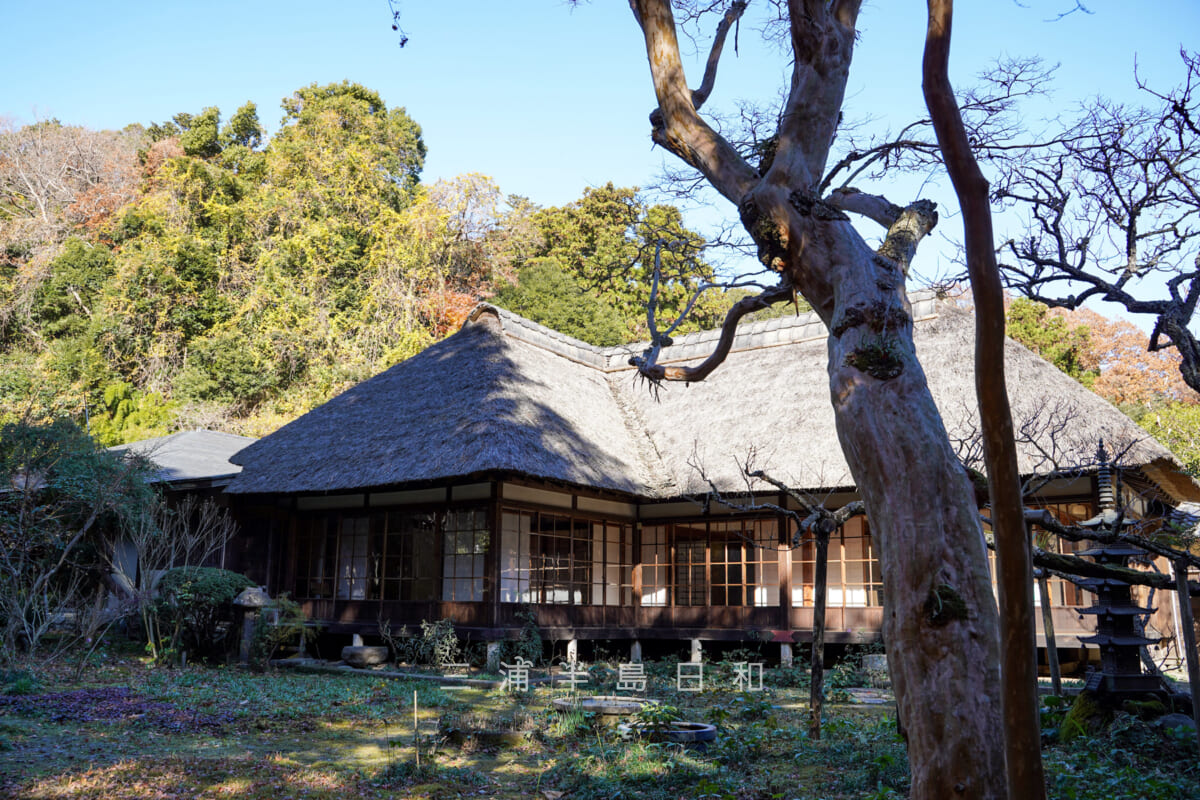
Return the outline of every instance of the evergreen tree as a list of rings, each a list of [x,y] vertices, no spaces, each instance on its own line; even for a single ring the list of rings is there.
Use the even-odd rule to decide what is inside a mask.
[[[553,258],[535,258],[520,270],[517,283],[503,288],[491,299],[493,303],[560,332],[595,345],[604,346],[623,344],[629,339],[627,327],[611,306],[597,302],[594,296],[581,281],[567,271]]]

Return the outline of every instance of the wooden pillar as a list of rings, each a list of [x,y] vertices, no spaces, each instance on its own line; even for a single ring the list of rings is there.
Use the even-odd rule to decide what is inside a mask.
[[[792,540],[787,528],[787,518],[780,517],[779,523],[781,534],[779,538],[780,547],[779,554],[779,606],[780,618],[777,625],[780,630],[792,630],[791,610],[792,602]]]
[[[826,623],[828,548],[831,533],[823,520],[815,526],[816,553],[815,559],[814,616],[811,667],[810,709],[809,735],[814,739],[820,739],[823,708],[823,672],[824,644]]]
[[[485,558],[485,596],[489,601],[489,608],[486,615],[493,630],[499,628],[500,584],[500,570],[504,555],[500,550],[503,541],[501,504],[497,484],[493,480],[490,484],[489,493],[490,499],[488,505],[489,533],[489,546]],[[447,492],[452,492],[448,487]]]
[[[1047,575],[1043,570],[1037,578],[1037,583],[1042,613],[1045,644],[1052,685],[1052,691],[1055,696],[1061,696],[1062,692],[1060,667],[1059,663]]]
[[[642,547],[641,536],[643,526],[641,522],[635,522],[632,531],[632,594],[631,603],[634,609],[640,609],[643,589],[642,582]],[[635,611],[635,626],[641,623],[636,617],[639,612]]]
[[[289,509],[286,528],[287,544],[285,555],[286,567],[277,586],[268,586],[268,591],[273,597],[285,591],[290,592],[292,598],[296,598],[298,560],[297,551],[298,547],[297,542],[299,537],[296,511],[294,506]],[[324,547],[324,541],[320,546]],[[323,530],[322,536],[326,535]]]

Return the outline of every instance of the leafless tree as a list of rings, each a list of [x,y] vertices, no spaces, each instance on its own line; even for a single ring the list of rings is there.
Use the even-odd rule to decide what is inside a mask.
[[[142,516],[109,551],[109,562],[116,589],[129,600],[140,618],[148,637],[147,644],[152,656],[157,659],[162,641],[156,626],[153,610],[156,583],[164,572],[172,568],[211,565],[212,561],[222,555],[227,544],[239,529],[227,510],[218,506],[210,499],[199,500],[193,495],[186,495],[176,506],[162,502],[152,513]]]
[[[814,739],[820,739],[824,696],[824,652],[826,621],[828,547],[831,535],[853,517],[865,515],[866,511],[862,501],[851,501],[836,509],[830,509],[826,501],[773,476],[757,465],[757,453],[752,449],[738,467],[744,483],[744,491],[733,494],[721,491],[705,472],[702,464],[694,456],[688,462],[710,489],[699,501],[706,507],[714,503],[741,513],[771,512],[788,518],[795,526],[795,531],[785,546],[790,550],[799,547],[805,534],[811,534],[814,542],[814,605],[810,675],[810,707],[809,734]],[[791,499],[797,509],[758,499],[758,494],[763,484]],[[752,541],[752,546],[762,546]]]
[[[0,244],[0,261],[7,259],[33,266],[21,272],[12,297],[0,296],[0,328],[21,309],[26,309],[41,280],[45,278],[47,262],[67,235],[78,226],[91,226],[109,215],[135,195],[139,177],[136,152],[140,141],[140,132],[98,132],[48,119],[20,127],[9,119],[0,119]]]
[[[1147,107],[1125,106],[1099,98],[1086,105],[1080,118],[1056,138],[1005,162],[994,190],[995,199],[1020,211],[1026,219],[1023,232],[1000,245],[1007,286],[1047,305],[1073,309],[1092,299],[1118,303],[1131,313],[1148,315],[1156,319],[1149,350],[1175,347],[1181,356],[1180,372],[1188,386],[1200,393],[1200,344],[1191,325],[1200,299],[1200,55],[1181,52],[1186,77],[1178,87],[1164,93],[1139,80],[1137,85],[1154,101]]]
[[[56,120],[46,120],[22,127],[4,119],[0,124],[0,219],[6,239],[13,242],[28,241],[50,243],[60,239],[71,226],[86,222],[96,215],[110,212],[133,195],[138,179],[136,151],[140,139],[136,133],[99,132],[80,127],[63,125]]]

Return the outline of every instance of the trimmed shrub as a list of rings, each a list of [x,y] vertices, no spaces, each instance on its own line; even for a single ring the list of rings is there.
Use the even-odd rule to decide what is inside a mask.
[[[195,658],[207,659],[224,656],[230,648],[229,632],[233,626],[233,601],[241,591],[255,584],[245,576],[228,570],[204,567],[184,567],[167,571],[157,585],[158,597],[154,607],[154,620],[163,660],[168,660],[182,649]]]

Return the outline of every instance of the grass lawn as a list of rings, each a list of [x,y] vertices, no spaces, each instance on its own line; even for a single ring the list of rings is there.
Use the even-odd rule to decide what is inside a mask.
[[[588,715],[556,713],[550,702],[567,691],[540,686],[523,695],[478,688],[448,689],[430,683],[354,674],[257,673],[234,668],[149,669],[136,658],[108,658],[90,670],[83,684],[48,670],[7,685],[13,693],[0,697],[0,798],[195,798],[472,798],[733,798],[905,798],[908,781],[907,761],[891,705],[831,704],[820,741],[807,736],[807,689],[793,685],[802,674],[767,670],[766,692],[733,691],[730,664],[706,665],[707,687],[702,693],[676,692],[674,664],[650,665],[647,696],[678,707],[683,718],[717,724],[719,739],[702,752],[649,741],[626,741]],[[1052,798],[1200,798],[1200,773],[1193,745],[1180,736],[1120,715],[1108,730],[1045,750]],[[462,744],[450,744],[450,733],[489,728],[525,734],[517,745],[491,745],[468,735]],[[594,674],[596,693],[611,693],[610,671]],[[414,745],[414,691],[418,737]]]

